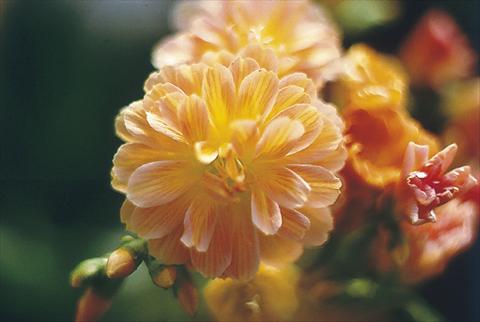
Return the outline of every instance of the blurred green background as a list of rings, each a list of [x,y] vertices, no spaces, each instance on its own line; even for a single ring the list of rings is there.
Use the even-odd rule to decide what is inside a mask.
[[[150,64],[150,53],[154,44],[169,32],[168,15],[174,5],[173,1],[0,1],[0,116],[2,135],[0,186],[0,319],[7,321],[70,321],[74,314],[75,302],[81,293],[69,287],[68,273],[80,260],[102,254],[114,248],[124,232],[118,217],[122,196],[111,189],[109,176],[112,156],[121,142],[114,136],[113,119],[119,109],[142,96],[143,81],[153,69]],[[428,301],[451,321],[480,321],[479,242],[476,246],[456,259],[443,276],[423,286],[422,291]],[[347,35],[345,45],[360,41],[366,42],[383,51],[394,52],[418,18],[430,7],[444,7],[454,16],[469,36],[475,49],[479,51],[480,28],[477,14],[480,8],[478,1],[408,1],[401,4],[402,14],[396,22],[364,32]],[[127,281],[104,320],[109,321],[170,321],[187,319],[169,292],[153,287],[143,267]]]

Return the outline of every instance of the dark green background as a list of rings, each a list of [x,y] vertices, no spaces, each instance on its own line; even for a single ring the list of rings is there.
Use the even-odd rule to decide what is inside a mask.
[[[150,52],[154,43],[169,32],[167,17],[173,3],[165,1],[0,1],[0,126],[1,130],[0,171],[0,319],[7,321],[67,321],[72,319],[75,301],[81,293],[68,286],[68,273],[80,260],[107,252],[116,246],[123,230],[117,215],[123,197],[111,189],[109,175],[112,157],[121,142],[114,136],[113,119],[120,108],[141,97],[143,81],[151,71]],[[446,274],[424,286],[422,290],[428,301],[452,321],[480,320],[478,304],[480,300],[478,242],[475,248],[457,258],[450,266]],[[403,16],[392,25],[375,29],[365,34],[345,39],[345,46],[357,41],[365,41],[382,50],[393,52],[412,26],[428,7],[444,7],[455,16],[478,50],[479,29],[478,20],[479,4],[473,1],[421,2],[404,2]],[[185,319],[169,292],[154,288],[143,268],[126,283],[105,320],[116,321],[152,321]],[[440,124],[429,122],[428,113],[418,113],[432,130],[439,129]]]

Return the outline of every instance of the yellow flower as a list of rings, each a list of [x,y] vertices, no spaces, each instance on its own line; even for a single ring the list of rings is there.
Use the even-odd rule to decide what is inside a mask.
[[[121,215],[129,230],[148,240],[150,253],[166,264],[179,264],[189,262],[201,273],[209,277],[226,276],[243,279],[250,278],[257,271],[260,260],[276,265],[295,260],[302,252],[302,245],[318,245],[323,243],[332,227],[329,206],[335,203],[342,182],[334,175],[343,165],[345,157],[342,148],[341,122],[334,108],[316,98],[313,83],[302,73],[291,74],[279,79],[275,73],[261,68],[254,59],[239,57],[227,67],[218,64],[212,67],[202,64],[167,66],[151,75],[145,84],[145,97],[122,110],[116,121],[117,134],[127,143],[120,147],[113,160],[112,183],[114,188],[126,194],[127,198],[122,208]]]
[[[339,57],[341,51],[339,36],[336,29],[320,8],[305,0],[299,1],[185,1],[178,8],[175,20],[179,33],[159,43],[155,49],[152,58],[154,66],[158,68],[168,65],[199,62],[205,54],[224,50],[236,55],[243,48],[252,43],[263,45],[273,49],[279,58],[279,71],[280,77],[292,72],[304,72],[319,85],[323,82],[322,69],[326,64]]]
[[[210,310],[218,321],[281,321],[290,318],[295,312],[298,306],[297,290],[297,286],[299,278],[299,272],[297,268],[293,266],[287,266],[281,269],[275,268],[261,264],[260,269],[253,279],[247,282],[230,279],[216,279],[209,282],[206,287],[204,292],[207,305]]]

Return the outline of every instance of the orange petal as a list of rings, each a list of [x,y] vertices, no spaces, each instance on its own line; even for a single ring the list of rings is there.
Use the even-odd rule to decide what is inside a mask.
[[[172,201],[187,191],[195,180],[186,170],[189,165],[182,161],[157,161],[142,165],[133,172],[128,183],[127,194],[127,198],[139,207],[152,207],[161,205]]]
[[[308,184],[311,187],[311,191],[305,204],[306,207],[317,208],[323,208],[331,205],[335,202],[339,195],[342,184],[339,178],[338,178],[331,172],[323,167],[310,165],[289,165],[289,168],[302,177]]]
[[[128,181],[132,173],[139,167],[144,164],[159,160],[164,159],[167,155],[161,151],[152,148],[143,144],[137,143],[128,143],[121,146],[118,150],[113,159],[113,163],[112,174],[115,178],[114,188],[122,192],[126,192]]]
[[[232,256],[231,263],[225,272],[225,275],[234,278],[244,280],[252,278],[258,270],[259,264],[259,252],[258,235],[248,215],[248,210],[245,211],[246,204],[242,207],[235,207],[228,212],[232,219],[232,232],[230,236],[232,243]]]
[[[316,209],[308,208],[301,209],[302,213],[308,217],[310,221],[310,227],[303,238],[303,244],[306,246],[319,246],[326,242],[328,238],[330,232],[333,228],[333,218],[331,212],[329,208],[320,208]]]
[[[273,159],[285,156],[293,149],[296,143],[305,133],[305,129],[300,121],[296,120],[291,120],[290,118],[283,116],[276,119],[269,123],[265,129],[256,147],[257,158],[268,159]]]
[[[262,174],[258,181],[259,188],[266,193],[268,197],[283,207],[288,208],[296,208],[300,207],[308,200],[308,196],[311,190],[307,182],[301,177],[290,169],[283,167],[274,167],[270,164],[270,168],[263,169]]]
[[[181,131],[187,140],[192,143],[199,141],[203,141],[207,138],[209,126],[209,118],[207,108],[203,99],[195,95],[185,98],[178,111],[178,117]]]
[[[159,207],[144,208],[136,207],[129,219],[126,221],[128,230],[133,231],[141,237],[147,239],[152,239],[161,238],[170,233],[183,222],[185,211],[187,207],[184,200],[180,198]]]
[[[188,261],[189,257],[189,251],[187,247],[180,241],[183,229],[182,225],[179,225],[173,232],[162,238],[158,239],[153,239],[148,241],[148,246],[149,254],[153,256],[163,263],[168,265],[179,264],[183,264]]]
[[[245,77],[260,68],[258,64],[254,59],[250,58],[245,58],[239,57],[233,61],[229,67],[230,70],[233,77],[234,82],[237,89]]]
[[[218,214],[215,206],[213,200],[211,200],[202,196],[203,197],[197,197],[190,205],[185,214],[184,223],[184,232],[180,240],[189,248],[194,247],[200,252],[205,252],[208,248],[216,225]]]
[[[208,108],[210,117],[219,130],[222,130],[232,115],[232,109],[234,108],[235,90],[234,82],[230,70],[218,64],[213,68],[208,68],[206,72],[203,84],[203,97]]]
[[[278,232],[279,236],[299,241],[302,240],[310,226],[310,220],[304,215],[300,212],[292,209],[282,208],[281,212],[282,216],[282,225]]]
[[[295,261],[300,257],[303,252],[303,247],[301,243],[288,239],[281,237],[277,234],[272,236],[259,235],[261,259],[265,264],[273,266],[278,267],[284,266],[286,264],[291,263]]]
[[[274,73],[261,69],[248,75],[242,82],[239,89],[238,98],[236,110],[238,114],[238,118],[255,119],[268,114],[272,108],[278,92],[278,78]]]
[[[280,211],[279,205],[267,197],[261,190],[257,189],[252,189],[251,200],[251,206],[252,220],[256,227],[266,235],[271,235],[276,233],[282,224],[282,217]]]
[[[232,226],[228,216],[219,216],[217,220],[217,224],[208,248],[207,252],[199,252],[193,249],[191,251],[192,263],[196,269],[206,277],[212,278],[221,276],[230,264],[232,259],[232,245],[231,241],[232,237]]]

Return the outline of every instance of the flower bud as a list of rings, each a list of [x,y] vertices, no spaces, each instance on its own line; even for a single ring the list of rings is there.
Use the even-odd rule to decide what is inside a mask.
[[[185,312],[191,316],[195,314],[197,310],[199,302],[199,298],[198,291],[194,284],[190,281],[184,280],[179,283],[177,294],[177,298],[179,303]]]
[[[176,271],[175,267],[171,266],[168,266],[158,271],[156,274],[152,275],[152,279],[157,286],[167,289],[174,285],[176,278]]]
[[[122,247],[112,252],[108,259],[106,266],[106,275],[110,278],[122,278],[126,277],[135,271],[137,264],[133,255],[128,249]]]
[[[100,274],[102,274],[103,270],[105,267],[107,260],[106,258],[93,258],[82,261],[79,265],[78,263],[77,267],[72,271],[70,278],[70,282],[71,286],[76,288],[80,287],[85,286],[85,284],[92,280]]]
[[[79,300],[77,304],[77,309],[75,318],[75,322],[91,322],[99,320],[102,315],[108,310],[111,305],[111,300],[103,297],[96,293],[93,288],[88,288],[83,295]]]

